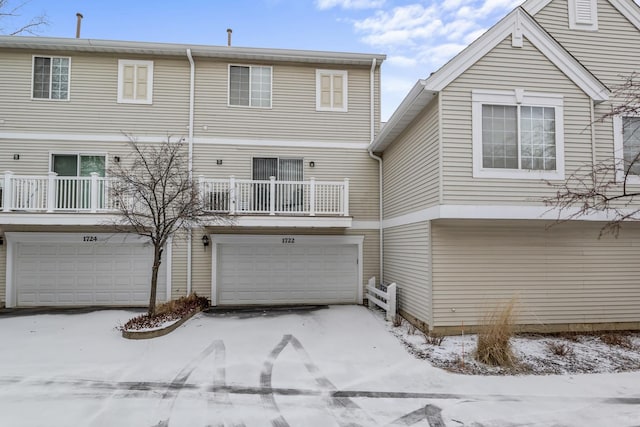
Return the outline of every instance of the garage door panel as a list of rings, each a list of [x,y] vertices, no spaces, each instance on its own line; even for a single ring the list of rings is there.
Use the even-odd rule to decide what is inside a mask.
[[[358,276],[357,255],[358,251],[357,246],[352,244],[323,245],[249,244],[224,243],[219,245],[217,256],[217,283],[219,304],[279,304],[302,303],[357,303]]]
[[[53,305],[146,305],[148,300],[152,255],[151,247],[140,243],[110,244],[46,243],[41,244],[18,242],[15,247],[16,256],[14,260],[14,282],[18,306]],[[159,274],[158,293],[158,301],[166,300],[166,264],[163,263]]]

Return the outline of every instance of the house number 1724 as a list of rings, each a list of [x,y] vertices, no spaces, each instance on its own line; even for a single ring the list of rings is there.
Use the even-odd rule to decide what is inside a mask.
[[[96,242],[98,240],[96,236],[85,235],[84,237],[83,235],[83,242]]]
[[[289,237],[285,237],[287,238],[282,238],[282,243],[285,244],[294,244],[295,242],[295,238]]]

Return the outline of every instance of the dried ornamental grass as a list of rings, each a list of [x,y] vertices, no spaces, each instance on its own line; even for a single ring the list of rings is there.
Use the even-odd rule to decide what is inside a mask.
[[[499,305],[491,312],[487,314],[482,324],[481,330],[478,335],[478,339],[475,357],[477,361],[493,366],[510,367],[514,365],[515,361],[515,357],[511,348],[510,339],[513,335],[514,326],[516,314],[516,304],[515,299],[511,299],[508,303]]]

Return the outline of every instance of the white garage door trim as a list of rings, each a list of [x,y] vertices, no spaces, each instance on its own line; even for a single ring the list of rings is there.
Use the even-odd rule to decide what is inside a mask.
[[[28,232],[6,232],[5,235],[7,245],[6,260],[6,307],[16,307],[17,291],[14,280],[15,276],[13,269],[16,244],[21,243],[83,243],[84,239],[96,237],[98,242],[105,242],[111,244],[123,244],[127,243],[140,244],[150,242],[149,238],[130,233],[95,233],[91,232],[81,233],[50,233]],[[172,247],[172,239],[169,239],[163,254],[163,262],[166,266],[166,295],[169,300],[171,295]]]
[[[248,235],[212,234],[209,236],[212,243],[212,271],[211,278],[212,282],[211,295],[212,306],[218,305],[218,288],[217,279],[218,273],[217,269],[218,261],[218,245],[228,243],[283,244],[285,239],[294,238],[295,244],[308,245],[356,245],[358,253],[357,284],[357,303],[363,304],[363,246],[364,236],[322,236],[300,235]]]

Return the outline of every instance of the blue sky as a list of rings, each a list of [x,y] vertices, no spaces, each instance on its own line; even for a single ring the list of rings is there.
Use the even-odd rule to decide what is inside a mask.
[[[38,33],[43,36],[60,37],[75,37],[76,12],[83,12],[82,37],[86,38],[222,45],[226,44],[226,28],[233,28],[233,46],[302,49],[378,53],[388,54],[388,58],[383,65],[382,119],[386,121],[418,78],[425,78],[520,3],[522,0],[232,0],[133,1],[129,0],[31,0],[19,10],[20,17],[0,21],[1,30],[6,33],[32,16],[45,13],[51,23]],[[8,0],[10,5],[18,5],[21,0]]]

